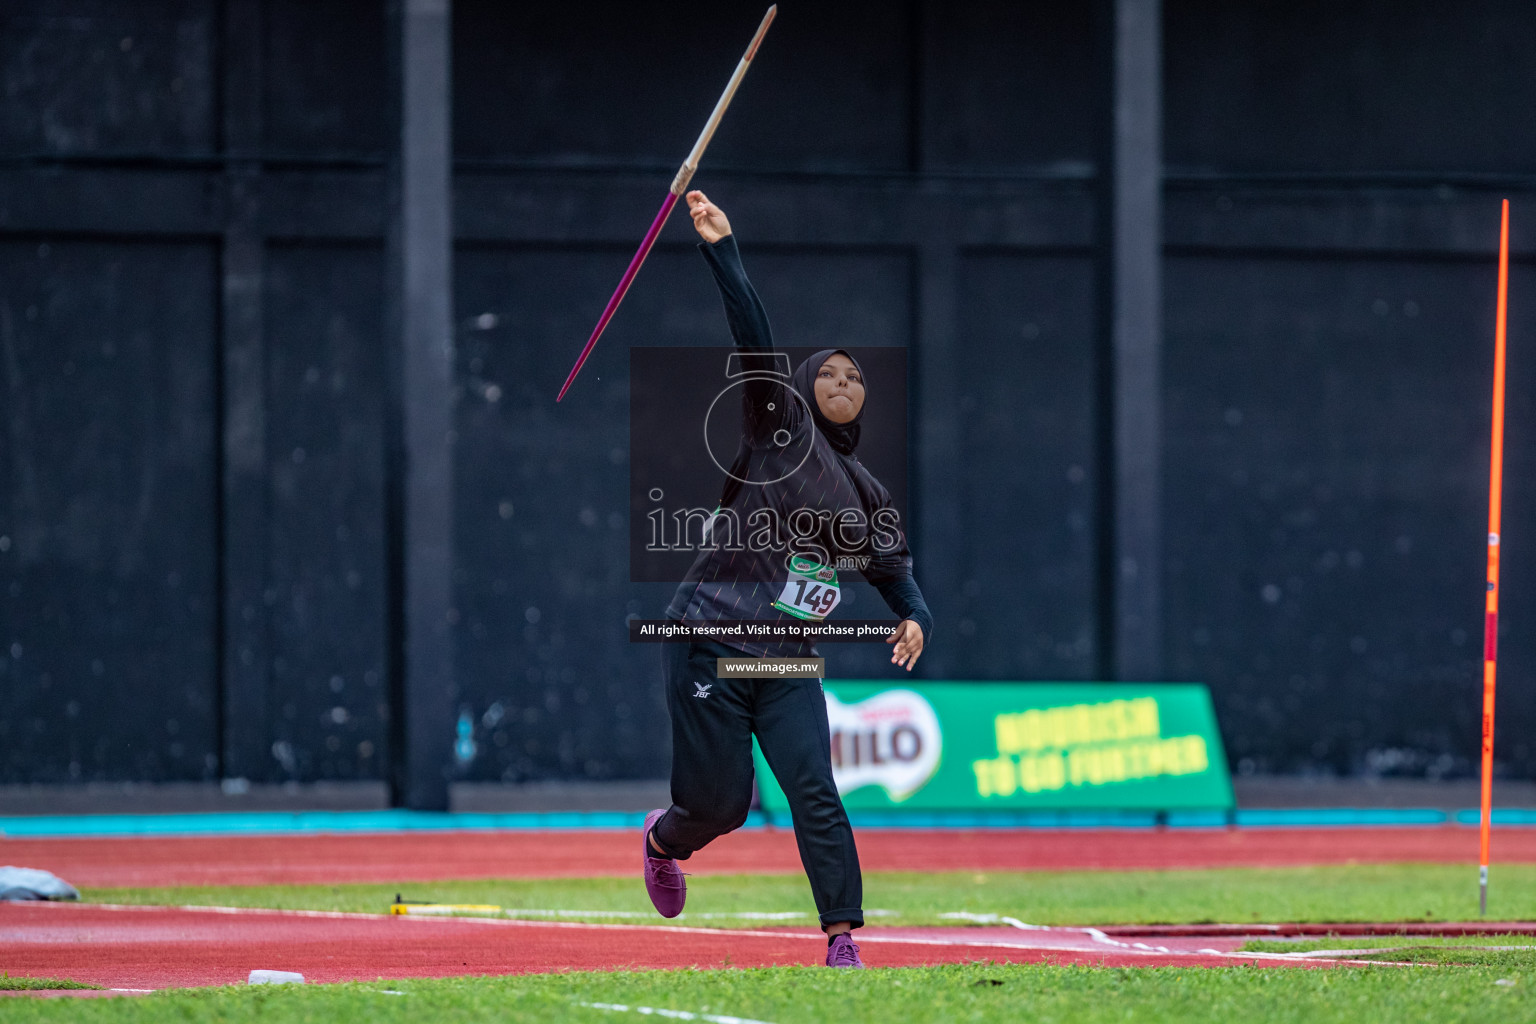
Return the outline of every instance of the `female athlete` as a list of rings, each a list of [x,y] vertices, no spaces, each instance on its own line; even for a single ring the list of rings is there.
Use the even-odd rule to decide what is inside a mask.
[[[911,573],[911,559],[889,493],[855,457],[868,385],[857,361],[844,350],[826,350],[804,361],[787,380],[768,371],[749,375],[742,386],[741,446],[703,548],[667,611],[668,618],[684,623],[723,620],[766,622],[820,621],[839,601],[837,568],[855,564],[901,620],[889,637],[893,663],[910,671],[921,654],[933,620]],[[644,877],[653,905],[666,918],[682,912],[686,886],[677,862],[746,821],[753,785],[752,735],[788,798],[799,851],[828,941],[827,966],[863,967],[849,931],[863,924],[861,874],[852,830],[833,778],[826,702],[819,680],[810,678],[734,678],[717,673],[718,658],[815,656],[811,644],[744,638],[725,644],[707,640],[664,644],[663,663],[673,736],[672,807],[649,813],[644,828]],[[686,196],[704,256],[720,290],[740,360],[769,365],[774,357],[768,319],[743,268],[727,216],[698,190]],[[786,529],[791,541],[775,548],[740,541],[765,522]]]

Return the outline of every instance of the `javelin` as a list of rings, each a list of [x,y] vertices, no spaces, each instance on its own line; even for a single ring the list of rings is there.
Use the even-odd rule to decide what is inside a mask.
[[[1498,621],[1498,594],[1502,481],[1509,243],[1509,204],[1507,199],[1502,202],[1498,273],[1489,505],[1482,724],[1480,846],[1480,911],[1486,916],[1490,847],[1492,766]]]
[[[557,396],[557,403],[564,397],[625,295],[652,247],[678,198],[683,195],[698,166],[703,154],[751,63],[759,46],[776,14],[776,4],[769,8],[689,155],[680,168],[659,211],[637,250]]]

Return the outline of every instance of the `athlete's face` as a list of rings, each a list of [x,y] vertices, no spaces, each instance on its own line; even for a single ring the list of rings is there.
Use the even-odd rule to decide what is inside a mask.
[[[820,366],[816,376],[814,390],[818,406],[825,417],[835,423],[848,423],[858,416],[865,399],[865,389],[862,377],[852,360],[840,353],[835,353]]]

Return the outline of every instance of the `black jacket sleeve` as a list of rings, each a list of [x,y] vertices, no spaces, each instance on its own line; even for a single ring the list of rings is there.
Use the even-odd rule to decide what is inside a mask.
[[[728,324],[738,349],[771,351],[773,347],[770,325],[765,310],[742,265],[735,235],[728,235],[716,243],[700,243],[698,247],[712,271],[721,294]]]
[[[855,480],[862,494],[866,495],[866,508],[873,510],[870,515],[871,521],[883,524],[878,532],[882,539],[871,536],[872,545],[861,575],[874,586],[890,609],[903,619],[911,618],[920,626],[926,638],[932,638],[933,617],[913,576],[913,562],[904,531],[900,529],[900,520],[888,491],[855,461]]]
[[[764,444],[782,426],[794,427],[800,416],[799,404],[786,394],[788,365],[786,355],[774,353],[771,330],[765,310],[743,267],[734,234],[713,243],[700,243],[698,247],[712,271],[721,295],[728,325],[741,356],[734,360],[736,373],[759,373],[748,379],[743,389],[743,431],[746,442],[754,446]],[[762,375],[764,371],[775,374],[772,378]]]
[[[909,573],[897,576],[871,581],[888,606],[902,619],[913,619],[922,630],[926,641],[931,640],[933,628],[933,617],[914,578]]]

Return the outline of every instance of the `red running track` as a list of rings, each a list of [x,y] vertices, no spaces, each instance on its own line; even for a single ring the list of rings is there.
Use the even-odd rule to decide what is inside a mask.
[[[504,831],[61,839],[0,838],[0,862],[47,869],[81,887],[433,881],[451,879],[572,877],[634,874],[638,835],[613,831]],[[1441,826],[1337,829],[1088,830],[857,830],[862,865],[867,871],[1161,869],[1406,862],[1475,864],[1478,834],[1472,829]],[[802,871],[791,831],[751,829],[723,837],[688,862],[691,874],[796,873]],[[1494,840],[1498,863],[1536,863],[1536,829],[1499,829]]]
[[[535,973],[576,970],[754,967],[821,962],[825,941],[817,931],[735,931],[648,926],[606,925],[203,909],[0,903],[0,960],[12,975],[64,978],[120,989],[150,989],[244,983],[252,969],[298,971],[310,982]],[[971,962],[1083,964],[1119,967],[1273,965],[1320,967],[1331,963],[1177,950],[1158,952],[1095,948],[1080,936],[1029,938],[1033,934],[993,929],[866,930],[858,933],[867,965],[881,967]]]

